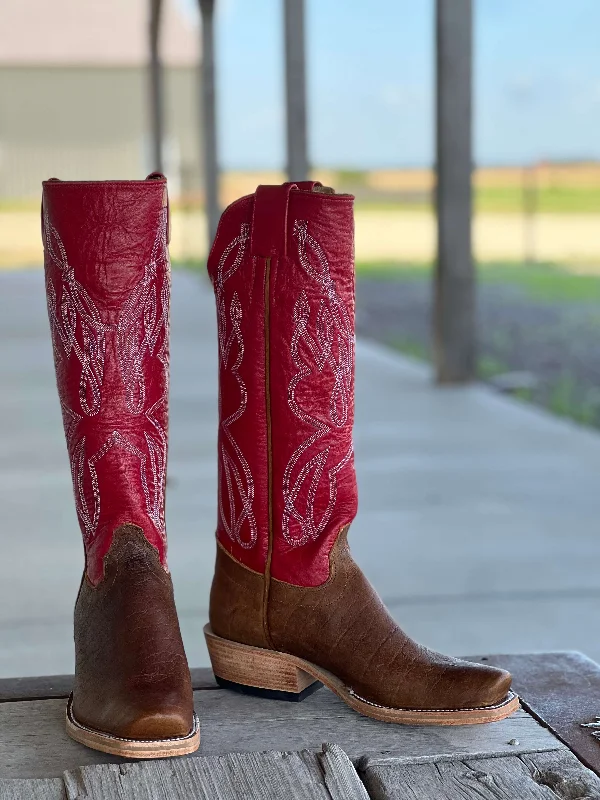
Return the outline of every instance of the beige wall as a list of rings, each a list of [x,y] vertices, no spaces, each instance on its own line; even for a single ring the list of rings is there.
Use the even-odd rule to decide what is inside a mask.
[[[147,102],[148,78],[145,68],[81,68],[77,67],[21,68],[0,67],[0,199],[12,199],[38,197],[41,180],[52,176],[68,179],[140,178],[151,168]],[[166,68],[165,73],[166,128],[166,169],[175,193],[180,186],[189,191],[198,192],[200,185],[200,153],[197,72],[192,68]]]

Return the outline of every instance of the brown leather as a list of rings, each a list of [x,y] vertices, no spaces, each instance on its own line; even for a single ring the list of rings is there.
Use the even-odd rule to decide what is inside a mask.
[[[271,579],[268,606],[268,633],[276,649],[307,660],[331,672],[363,699],[386,707],[406,709],[461,709],[495,705],[505,699],[511,685],[511,675],[504,670],[481,664],[473,664],[434,653],[411,640],[393,620],[376,593],[351,557],[344,529],[330,554],[330,580],[318,587],[301,587]],[[210,621],[214,632],[221,637],[266,648],[261,607],[265,578],[239,564],[220,547],[211,597]]]
[[[215,571],[210,594],[209,619],[212,630],[217,636],[244,644],[266,648],[270,648],[265,631],[265,622],[263,618],[264,576],[239,563],[217,542],[217,551]]]
[[[149,740],[186,736],[193,728],[193,698],[191,681],[175,607],[171,578],[162,566],[157,551],[146,539],[141,528],[127,523],[116,530],[112,544],[104,560],[104,578],[94,587],[84,574],[75,609],[75,635],[76,665],[73,710],[76,720],[85,726],[122,738]]]

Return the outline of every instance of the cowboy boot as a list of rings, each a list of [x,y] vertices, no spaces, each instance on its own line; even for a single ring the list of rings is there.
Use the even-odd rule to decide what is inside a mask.
[[[444,725],[486,722],[505,718],[519,706],[506,671],[445,657],[417,645],[397,626],[349,553],[346,534],[358,508],[352,439],[354,400],[354,341],[353,198],[310,183],[258,187],[257,192],[234,203],[223,213],[208,263],[217,303],[220,403],[217,556],[210,601],[210,625],[204,628],[214,672],[220,685],[248,693],[299,700],[324,683],[352,708],[374,719],[399,723]]]
[[[47,297],[58,389],[71,468],[77,514],[84,542],[85,569],[76,603],[74,620],[76,661],[74,689],[67,708],[67,734],[94,749],[126,757],[151,758],[191,753],[199,746],[198,721],[193,708],[192,687],[175,607],[171,578],[167,568],[164,509],[168,413],[170,268],[167,249],[168,207],[166,180],[157,173],[145,181],[75,182],[52,180],[43,183],[42,219]]]

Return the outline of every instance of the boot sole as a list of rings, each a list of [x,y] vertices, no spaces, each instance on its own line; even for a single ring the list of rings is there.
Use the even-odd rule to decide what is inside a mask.
[[[78,722],[74,716],[72,707],[73,695],[70,695],[66,711],[66,732],[74,740],[92,749],[124,758],[143,759],[165,758],[193,753],[198,749],[200,742],[199,717],[194,713],[193,727],[190,733],[183,737],[176,737],[159,740],[139,740],[122,738],[87,727]]]
[[[390,708],[373,703],[362,698],[346,686],[333,674],[306,660],[284,653],[246,645],[221,638],[212,633],[210,625],[206,625],[204,631],[214,674],[219,685],[242,693],[275,699],[300,701],[324,685],[332,691],[350,707],[362,715],[381,721],[400,724],[441,726],[479,724],[498,721],[508,717],[519,708],[519,698],[512,692],[499,704],[477,708],[451,709],[434,709]]]

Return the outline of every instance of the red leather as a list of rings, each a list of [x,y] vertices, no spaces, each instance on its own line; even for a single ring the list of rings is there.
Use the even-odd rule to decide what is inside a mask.
[[[219,352],[219,409],[218,462],[219,478],[218,501],[218,534],[223,544],[236,559],[258,571],[264,571],[268,546],[268,489],[267,430],[265,380],[265,277],[264,264],[254,264],[249,255],[249,240],[253,206],[252,197],[245,197],[230,206],[221,218],[208,264],[216,296]]]
[[[167,248],[168,206],[166,180],[162,177],[144,181],[86,182],[46,181],[43,185],[42,221],[47,298],[58,386],[74,488],[76,507],[85,547],[87,576],[95,585],[103,576],[103,559],[110,546],[115,529],[127,522],[139,526],[150,543],[158,549],[162,564],[166,567],[166,543],[164,504],[167,445],[169,356],[168,341],[170,270]]]
[[[234,203],[223,213],[208,264],[217,299],[220,361],[219,496],[218,540],[238,561],[262,573],[266,569],[271,531],[270,576],[300,586],[318,586],[329,578],[329,553],[341,529],[352,521],[358,508],[352,445],[354,405],[354,280],[353,197],[312,192],[313,183],[258,188],[257,192]]]

